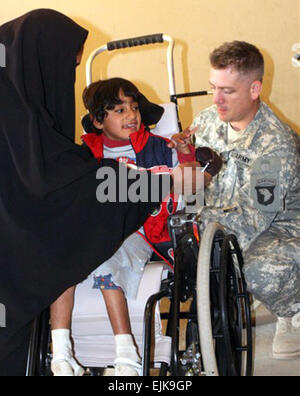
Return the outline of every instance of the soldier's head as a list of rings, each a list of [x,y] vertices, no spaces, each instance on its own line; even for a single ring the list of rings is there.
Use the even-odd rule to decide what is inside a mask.
[[[220,119],[225,122],[230,122],[233,127],[237,129],[245,129],[248,124],[252,121],[259,107],[259,99],[262,87],[262,83],[264,72],[264,60],[262,55],[258,49],[251,44],[241,41],[234,41],[229,43],[225,43],[211,53],[210,58],[211,67],[210,76],[210,82],[214,97],[214,102],[217,107]]]

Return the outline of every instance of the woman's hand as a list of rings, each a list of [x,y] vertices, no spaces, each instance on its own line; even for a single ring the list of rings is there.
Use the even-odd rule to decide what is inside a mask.
[[[189,162],[183,163],[176,167],[173,171],[171,175],[175,184],[173,188],[175,193],[180,194],[187,196],[197,194],[203,191],[205,187],[211,182],[212,176],[206,172],[202,173],[201,170],[201,166],[199,162],[193,161],[195,162]]]

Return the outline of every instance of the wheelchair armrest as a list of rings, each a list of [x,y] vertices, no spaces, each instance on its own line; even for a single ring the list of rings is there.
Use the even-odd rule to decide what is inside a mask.
[[[160,291],[162,278],[165,268],[165,264],[162,260],[158,262],[151,262],[146,265],[144,271],[139,287],[136,299],[141,302],[144,301],[146,304],[150,296],[154,295]]]

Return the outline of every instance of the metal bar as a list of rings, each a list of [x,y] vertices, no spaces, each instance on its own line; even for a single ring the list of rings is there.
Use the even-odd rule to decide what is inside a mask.
[[[151,345],[152,337],[152,322],[154,307],[157,302],[168,295],[168,290],[164,290],[152,296],[148,299],[145,309],[144,319],[143,338],[143,347],[142,366],[142,370],[143,376],[150,376]]]
[[[35,372],[37,365],[37,358],[38,360],[37,352],[38,338],[39,334],[40,322],[40,317],[37,317],[34,321],[32,325],[32,329],[30,339],[28,355],[27,359],[26,372],[25,377],[30,377],[35,376]]]
[[[107,45],[104,45],[99,48],[98,48],[91,53],[86,63],[86,85],[89,86],[92,82],[92,64],[95,58],[100,54],[108,50]]]
[[[210,91],[197,91],[195,92],[186,93],[178,94],[174,95],[174,99],[188,98],[191,97],[201,96],[212,95],[212,92]]]

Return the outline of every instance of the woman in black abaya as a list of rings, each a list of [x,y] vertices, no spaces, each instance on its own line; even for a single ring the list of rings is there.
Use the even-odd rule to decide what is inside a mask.
[[[62,14],[51,10],[35,10],[0,27],[0,42],[6,47],[6,68],[0,68],[0,269],[0,303],[6,307],[6,328],[0,328],[0,375],[24,375],[30,327],[30,322],[68,288],[80,282],[101,262],[112,256],[124,239],[142,225],[158,203],[98,203],[96,197],[97,182],[96,175],[99,166],[109,166],[115,169],[118,184],[118,165],[106,159],[100,165],[86,153],[83,148],[74,143],[74,89],[76,58],[87,37],[87,31]]]

